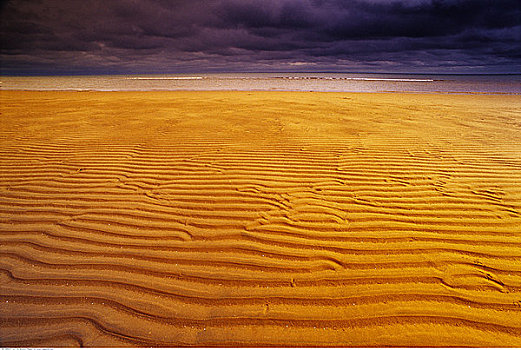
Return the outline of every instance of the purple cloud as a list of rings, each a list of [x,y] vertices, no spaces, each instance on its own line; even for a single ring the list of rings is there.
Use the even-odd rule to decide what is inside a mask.
[[[374,71],[513,73],[521,71],[521,4],[516,0],[350,0],[192,0],[188,1],[150,0],[86,0],[81,2],[62,0],[11,0],[1,6],[1,74],[151,73],[201,72],[208,71],[277,71],[300,70]]]

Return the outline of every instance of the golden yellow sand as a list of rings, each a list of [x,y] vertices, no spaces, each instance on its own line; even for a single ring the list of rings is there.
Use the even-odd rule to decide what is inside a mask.
[[[1,97],[0,149],[0,345],[5,346],[359,346],[521,346],[521,101],[520,96],[256,92],[2,92]]]

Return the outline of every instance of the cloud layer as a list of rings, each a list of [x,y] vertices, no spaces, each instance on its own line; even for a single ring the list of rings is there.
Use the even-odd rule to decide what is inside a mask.
[[[521,3],[517,0],[217,0],[91,0],[80,1],[60,0],[13,0],[1,5],[1,65],[3,74],[156,73],[232,71],[390,71],[398,72],[511,73],[521,71]]]

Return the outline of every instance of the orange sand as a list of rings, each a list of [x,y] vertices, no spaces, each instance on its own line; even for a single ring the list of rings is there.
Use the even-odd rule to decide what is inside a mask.
[[[521,100],[519,96],[254,92],[1,92],[0,140],[0,346],[184,346],[521,346]]]

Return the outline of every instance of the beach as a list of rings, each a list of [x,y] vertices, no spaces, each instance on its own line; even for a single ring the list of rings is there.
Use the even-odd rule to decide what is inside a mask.
[[[262,91],[0,91],[0,346],[45,347],[307,346],[398,347],[436,346],[521,347],[521,100],[519,95],[416,93],[278,92]]]

